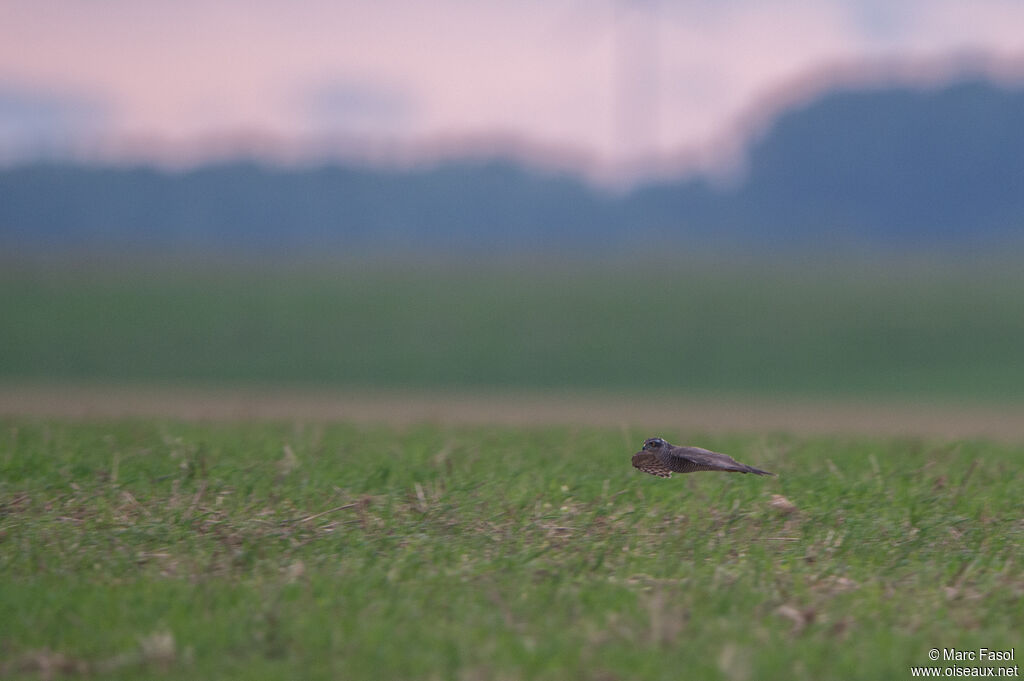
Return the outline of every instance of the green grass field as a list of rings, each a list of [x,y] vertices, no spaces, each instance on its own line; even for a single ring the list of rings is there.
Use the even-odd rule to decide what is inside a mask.
[[[708,446],[778,473],[777,478],[701,473],[662,480],[632,470],[628,458],[648,432],[567,428],[464,428],[143,421],[84,423],[6,419],[0,426],[0,678],[468,679],[910,679],[909,665],[927,665],[930,648],[1020,648],[1024,623],[1021,496],[1024,448],[978,442],[812,438],[660,432],[672,440]],[[796,507],[788,513],[772,495],[781,495]]]
[[[1024,271],[1017,262],[992,263],[875,261],[774,263],[653,259],[620,263],[482,262],[467,260],[434,264],[388,261],[258,267],[210,263],[177,268],[167,265],[10,265],[0,269],[0,382],[52,381],[211,384],[300,384],[438,389],[529,389],[640,391],[786,396],[929,398],[1024,402]]]

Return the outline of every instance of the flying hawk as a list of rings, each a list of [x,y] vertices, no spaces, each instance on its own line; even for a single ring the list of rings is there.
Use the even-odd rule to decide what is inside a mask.
[[[668,479],[674,473],[687,473],[699,471],[717,471],[774,475],[774,474],[736,461],[727,455],[696,447],[672,445],[661,438],[650,438],[645,441],[641,450],[632,456],[632,465],[643,472]]]

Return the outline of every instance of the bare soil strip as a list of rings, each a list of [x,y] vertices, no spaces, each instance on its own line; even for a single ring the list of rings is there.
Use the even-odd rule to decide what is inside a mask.
[[[1024,443],[1024,405],[971,405],[746,399],[595,395],[430,393],[426,392],[337,391],[309,389],[195,389],[160,387],[70,386],[0,386],[0,416],[48,417],[84,420],[108,420],[131,417],[147,417],[202,421],[280,420],[305,422],[342,421],[408,426],[416,423],[526,425],[571,425],[715,432],[790,432],[800,434],[848,434],[890,436],[917,436],[947,439],[984,438]]]

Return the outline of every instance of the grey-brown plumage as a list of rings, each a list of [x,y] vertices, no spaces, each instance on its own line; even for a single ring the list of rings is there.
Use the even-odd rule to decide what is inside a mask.
[[[687,473],[701,471],[718,471],[744,473],[752,473],[758,475],[774,475],[774,474],[736,461],[727,455],[696,447],[680,446],[673,445],[660,438],[650,438],[645,441],[641,450],[632,456],[632,465],[643,472],[660,477],[668,478],[674,473]]]

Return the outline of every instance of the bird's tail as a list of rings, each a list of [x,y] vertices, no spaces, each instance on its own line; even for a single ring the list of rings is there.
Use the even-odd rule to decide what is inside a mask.
[[[757,475],[768,476],[775,476],[776,474],[747,465],[743,473],[752,473]]]

